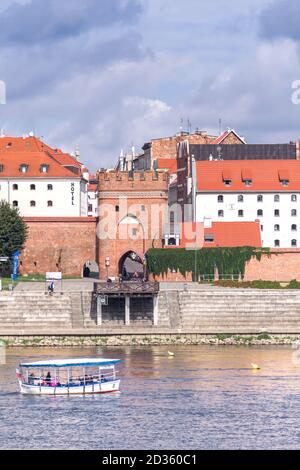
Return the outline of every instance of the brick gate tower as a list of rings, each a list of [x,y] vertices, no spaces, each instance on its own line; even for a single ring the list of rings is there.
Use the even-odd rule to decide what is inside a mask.
[[[122,172],[102,170],[98,173],[99,191],[99,222],[97,230],[98,259],[100,279],[104,281],[107,277],[116,278],[121,274],[143,277],[143,265],[144,255],[150,247],[162,248],[163,229],[167,214],[168,202],[168,192],[169,174],[165,171],[138,171]]]

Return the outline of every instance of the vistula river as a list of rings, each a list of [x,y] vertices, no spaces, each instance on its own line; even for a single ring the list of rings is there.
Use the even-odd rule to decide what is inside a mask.
[[[6,365],[0,365],[0,449],[89,449],[93,450],[142,449],[300,449],[300,372],[299,357],[291,347],[277,346],[204,346],[176,346],[64,348],[8,348],[6,356]],[[15,368],[21,360],[40,360],[46,358],[85,357],[94,355],[122,359],[123,363],[119,367],[121,379],[121,393],[89,396],[55,397],[21,396],[15,377]],[[261,369],[256,371],[250,370],[251,361],[259,364]],[[168,349],[175,353],[174,357],[168,357]]]

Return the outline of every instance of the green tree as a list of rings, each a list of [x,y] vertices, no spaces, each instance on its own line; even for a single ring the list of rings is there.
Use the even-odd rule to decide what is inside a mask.
[[[8,202],[4,201],[0,201],[0,256],[6,256],[11,258],[13,253],[17,250],[21,251],[24,247],[27,237],[27,232],[28,228],[20,214],[18,208],[12,208]]]

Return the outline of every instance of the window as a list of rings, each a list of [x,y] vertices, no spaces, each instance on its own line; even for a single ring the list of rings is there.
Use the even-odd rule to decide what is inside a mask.
[[[30,201],[30,207],[36,207],[36,202],[34,201]]]
[[[289,180],[285,179],[284,178],[281,182],[282,186],[288,186],[289,182]]]
[[[257,198],[257,202],[263,202],[263,195],[258,195]]]
[[[143,211],[144,213],[145,209],[145,205],[141,205],[141,211]]]
[[[277,208],[275,211],[274,209],[274,215],[275,217],[279,217],[280,216],[280,212]]]
[[[252,184],[252,180],[250,179],[245,179],[244,182],[245,186],[251,186]]]
[[[13,201],[13,207],[18,207],[18,201]]]
[[[214,240],[214,235],[212,234],[205,234],[204,239],[205,242],[213,242]]]
[[[263,216],[263,210],[259,209],[258,211],[257,209],[257,216]]]
[[[218,217],[224,217],[224,211],[223,210],[219,210],[218,213]]]
[[[244,211],[242,210],[238,210],[238,215],[239,217],[243,217],[244,215]]]
[[[13,184],[13,189],[14,191],[18,190],[18,184]]]
[[[225,179],[224,182],[225,186],[230,186],[231,184],[231,179]]]
[[[224,197],[221,195],[219,195],[218,198],[218,203],[223,203],[224,201]]]
[[[276,239],[278,240],[274,240],[274,246],[276,247],[280,247],[280,240]]]
[[[274,231],[280,231],[280,225],[276,224],[274,226]]]
[[[47,206],[49,207],[53,207],[53,201],[47,201]]]
[[[2,164],[0,164],[0,173],[4,171],[4,165]]]
[[[48,184],[47,187],[48,190],[51,191],[53,190],[53,185],[52,184]]]
[[[89,204],[88,207],[88,212],[92,212],[93,211],[93,207],[92,204]]]
[[[28,170],[28,165],[26,164],[21,164],[20,167],[20,172],[22,173],[26,173]]]
[[[30,186],[30,190],[35,190],[36,188],[35,184],[31,184]]]
[[[137,228],[133,228],[132,231],[132,236],[135,237],[137,236]]]
[[[119,212],[119,206],[117,206],[119,205],[115,206],[115,211],[118,212]]]
[[[280,196],[278,195],[274,195],[274,202],[279,202],[280,200]]]
[[[297,225],[296,224],[292,224],[291,227],[291,231],[297,231]]]
[[[243,202],[244,200],[244,199],[243,195],[238,195],[238,202]]]
[[[41,164],[40,168],[40,172],[43,173],[47,173],[48,171],[49,165],[45,164]]]
[[[296,202],[297,200],[297,195],[293,194],[291,196],[291,200],[292,202]]]
[[[296,209],[292,209],[291,212],[291,216],[297,216],[297,210]]]
[[[263,231],[263,225],[260,226],[261,232]]]
[[[292,240],[291,241],[291,246],[293,247],[297,247],[297,241],[298,240],[294,239]]]

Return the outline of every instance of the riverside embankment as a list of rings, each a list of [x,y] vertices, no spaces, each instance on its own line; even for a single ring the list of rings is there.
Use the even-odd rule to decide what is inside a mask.
[[[157,298],[157,321],[140,311],[130,318],[130,324],[125,324],[125,316],[118,311],[118,316],[106,314],[101,324],[97,324],[97,312],[90,285],[83,291],[77,285],[77,290],[69,289],[50,296],[42,290],[28,291],[0,292],[0,338],[32,338],[36,341],[40,338],[60,344],[70,344],[71,338],[76,338],[76,344],[96,344],[96,340],[103,344],[167,344],[176,342],[186,344],[241,344],[259,341],[259,344],[283,344],[294,342],[300,334],[300,289],[240,289],[192,284],[162,283]]]

